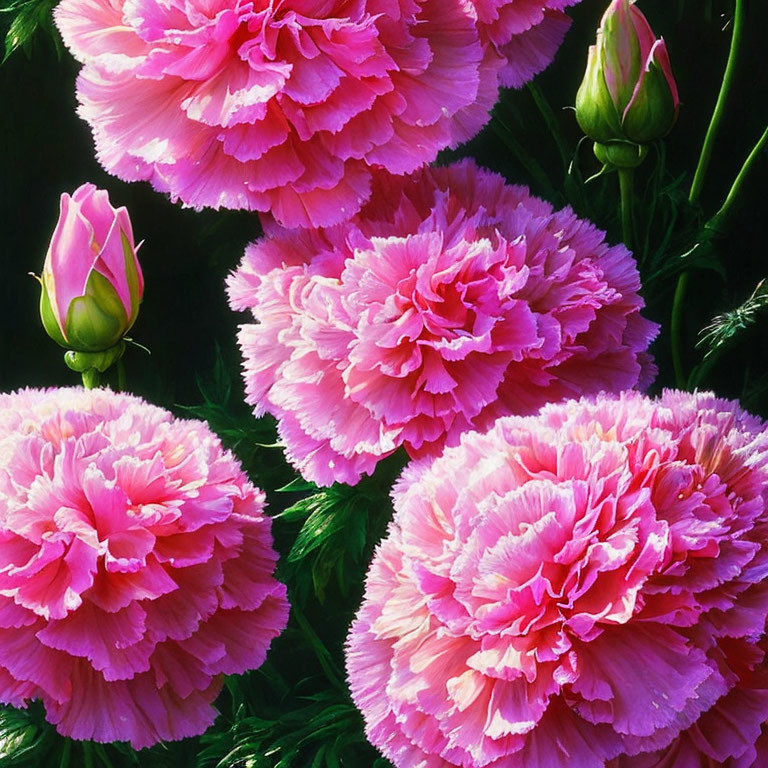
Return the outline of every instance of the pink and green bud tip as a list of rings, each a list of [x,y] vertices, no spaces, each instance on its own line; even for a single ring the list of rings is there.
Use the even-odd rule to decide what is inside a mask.
[[[41,278],[42,289],[40,307],[41,316],[46,332],[61,346],[83,358],[74,370],[80,370],[84,365],[103,371],[123,353],[121,341],[136,321],[144,287],[142,272],[136,255],[137,251],[127,210],[123,207],[115,209],[110,203],[107,192],[86,182],[71,195],[61,195],[60,214],[46,257]],[[95,365],[86,364],[94,355],[98,360]]]
[[[656,37],[644,15],[635,5],[633,0],[613,0],[603,16],[595,45],[590,46],[585,76],[576,97],[576,118],[582,130],[598,144],[607,145],[618,142],[642,145],[663,137],[670,131],[676,121],[680,102],[664,40]],[[626,155],[628,163],[636,165],[643,159],[636,150]],[[618,167],[622,167],[623,153],[618,153]]]

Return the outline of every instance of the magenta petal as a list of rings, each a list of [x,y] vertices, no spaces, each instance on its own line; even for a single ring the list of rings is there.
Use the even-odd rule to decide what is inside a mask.
[[[105,682],[98,673],[82,663],[76,667],[72,681],[75,688],[88,692],[87,696],[74,697],[63,704],[49,699],[44,700],[48,717],[57,727],[60,733],[74,739],[94,740],[98,742],[129,741],[134,749],[142,749],[163,740],[176,740],[199,734],[211,725],[217,713],[211,704],[221,689],[221,680],[212,681],[205,691],[195,691],[184,699],[168,686],[158,689],[148,672],[129,681]]]
[[[111,284],[124,306],[127,317],[131,317],[133,310],[133,304],[127,270],[126,260],[135,263],[136,259],[130,220],[126,208],[119,208],[110,223],[110,227],[105,238],[101,243],[101,248],[95,268],[109,279]],[[140,277],[138,291],[140,297],[143,287],[143,278]],[[125,244],[128,243],[128,253],[126,253]],[[141,275],[140,268],[137,273]]]
[[[81,204],[65,193],[61,195],[59,221],[53,234],[44,269],[43,276],[54,313],[61,328],[64,329],[68,310],[73,299],[85,294],[86,283],[97,257],[98,251],[93,248],[93,227],[81,212]]]

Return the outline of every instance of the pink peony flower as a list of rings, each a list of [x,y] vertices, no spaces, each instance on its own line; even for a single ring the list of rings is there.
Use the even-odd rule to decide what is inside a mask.
[[[230,302],[234,309],[250,309],[257,323],[241,326],[239,340],[243,352],[247,398],[259,416],[266,411],[276,415],[289,458],[307,478],[320,484],[353,483],[402,444],[412,456],[439,452],[445,444],[455,444],[463,431],[486,427],[497,415],[533,413],[547,402],[608,389],[616,390],[647,385],[654,375],[646,351],[657,327],[640,316],[639,277],[629,252],[622,246],[608,247],[602,233],[568,209],[558,212],[520,187],[507,186],[501,177],[464,162],[447,168],[427,170],[410,179],[379,175],[373,199],[360,214],[345,225],[321,230],[287,232],[273,226],[267,237],[249,246],[240,267],[229,279]]]
[[[472,0],[478,19],[478,28],[485,45],[501,58],[502,63],[499,75],[501,84],[508,87],[519,88],[551,63],[570,26],[570,20],[562,10],[577,3],[581,0]]]
[[[101,390],[63,389],[46,391],[26,390],[0,398],[0,702],[24,707],[29,699],[42,698],[48,718],[64,736],[104,742],[128,740],[136,748],[202,733],[217,716],[212,704],[222,686],[222,676],[259,667],[271,641],[286,626],[288,610],[284,587],[272,577],[277,556],[271,547],[270,520],[263,516],[264,494],[249,483],[241,468],[202,422],[179,420],[135,397]]]
[[[368,738],[399,768],[552,768],[559,766],[630,768],[761,768],[767,753],[761,727],[768,717],[768,681],[762,637],[768,613],[768,432],[764,423],[713,395],[669,391],[656,401],[633,392],[546,406],[537,417],[502,417],[486,434],[470,433],[436,460],[409,465],[394,488],[395,518],[369,569],[364,600],[348,638],[347,665],[352,694],[365,719]]]
[[[486,122],[497,97],[500,60],[480,39],[473,6],[465,0],[281,0],[277,2],[149,0],[62,0],[54,15],[66,45],[84,66],[78,80],[79,113],[92,127],[99,160],[108,171],[126,180],[149,180],[155,188],[193,207],[207,206],[270,211],[284,226],[326,226],[349,218],[369,196],[371,168],[381,167],[395,174],[409,173],[434,160],[439,150],[474,136]]]

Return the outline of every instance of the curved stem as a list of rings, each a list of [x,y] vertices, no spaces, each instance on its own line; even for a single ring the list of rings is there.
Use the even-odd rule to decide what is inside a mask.
[[[725,108],[735,73],[736,63],[742,40],[745,16],[745,0],[735,0],[735,5],[733,21],[734,25],[726,68],[711,119],[704,140],[688,198],[691,204],[695,204],[699,201],[719,130],[725,114]],[[672,353],[676,383],[679,388],[685,387],[686,381],[682,358],[682,313],[690,273],[686,269],[679,276],[674,297],[670,329]],[[712,219],[718,219],[719,213]]]
[[[686,379],[682,357],[681,343],[682,335],[682,317],[689,276],[689,271],[686,270],[680,274],[675,292],[672,309],[670,329],[671,337],[672,354],[676,385],[680,389],[684,389],[686,385]]]
[[[727,64],[716,103],[704,141],[689,195],[689,202],[695,204],[699,200],[721,123],[725,113],[725,107],[734,76],[736,62],[743,34],[745,0],[735,0],[734,25]]]
[[[83,385],[87,390],[99,387],[100,377],[99,373],[94,367],[82,372],[82,377]]]
[[[708,221],[705,227],[711,230],[720,230],[727,219],[735,202],[739,196],[742,188],[753,164],[755,163],[762,151],[768,147],[768,126],[748,156],[733,183],[723,204],[716,214]]]
[[[526,86],[533,99],[535,104],[543,118],[557,146],[566,174],[570,164],[570,157],[571,153],[567,143],[563,136],[561,129],[556,116],[551,107],[546,97],[535,82],[530,82]]]
[[[619,168],[618,172],[620,187],[620,201],[623,241],[628,248],[632,249],[634,244],[633,219],[633,189],[634,169]]]

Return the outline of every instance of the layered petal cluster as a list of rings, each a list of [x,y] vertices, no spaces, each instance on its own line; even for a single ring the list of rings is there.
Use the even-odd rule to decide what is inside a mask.
[[[54,14],[66,45],[84,66],[78,80],[79,113],[92,127],[99,160],[108,171],[126,180],[144,180],[188,205],[268,210],[285,226],[325,226],[349,218],[370,195],[370,168],[381,167],[394,174],[408,173],[434,160],[439,150],[472,137],[487,121],[498,92],[499,57],[481,40],[473,6],[463,0],[117,0],[62,0]]]
[[[398,768],[553,768],[561,765],[582,768],[761,768],[768,757],[762,725],[768,717],[768,682],[762,638],[768,612],[768,432],[764,423],[713,395],[666,392],[657,401],[633,392],[546,406],[538,416],[501,418],[486,434],[470,433],[436,460],[411,463],[394,488],[395,518],[369,569],[364,601],[348,637],[347,666],[352,696],[364,715],[368,737]]]
[[[565,8],[577,4],[581,0],[472,0],[478,19],[478,27],[484,44],[502,60],[499,78],[502,86],[519,88],[551,63],[570,26],[570,20],[564,12]]]
[[[408,179],[379,175],[371,202],[351,222],[331,228],[288,232],[275,228],[247,249],[243,262],[229,280],[230,301],[234,309],[250,309],[255,322],[240,327],[247,397],[259,416],[265,411],[276,415],[289,458],[307,478],[321,484],[354,482],[402,444],[412,456],[438,452],[468,429],[483,428],[499,415],[533,413],[545,403],[606,389],[619,390],[648,384],[654,373],[646,351],[657,327],[640,316],[639,277],[632,257],[623,246],[608,247],[601,232],[568,209],[557,212],[523,188],[506,185],[503,178],[465,161],[447,168],[428,169]]]
[[[202,422],[179,420],[135,397],[102,390],[23,390],[0,399],[0,701],[17,706],[41,698],[48,718],[64,736],[101,742],[128,741],[137,749],[165,740],[174,740],[204,732],[217,715],[212,703],[221,688],[223,676],[255,668],[263,662],[271,640],[286,626],[288,610],[284,587],[272,577],[277,556],[272,547],[269,519],[263,515],[264,493],[251,485],[237,462]]]

